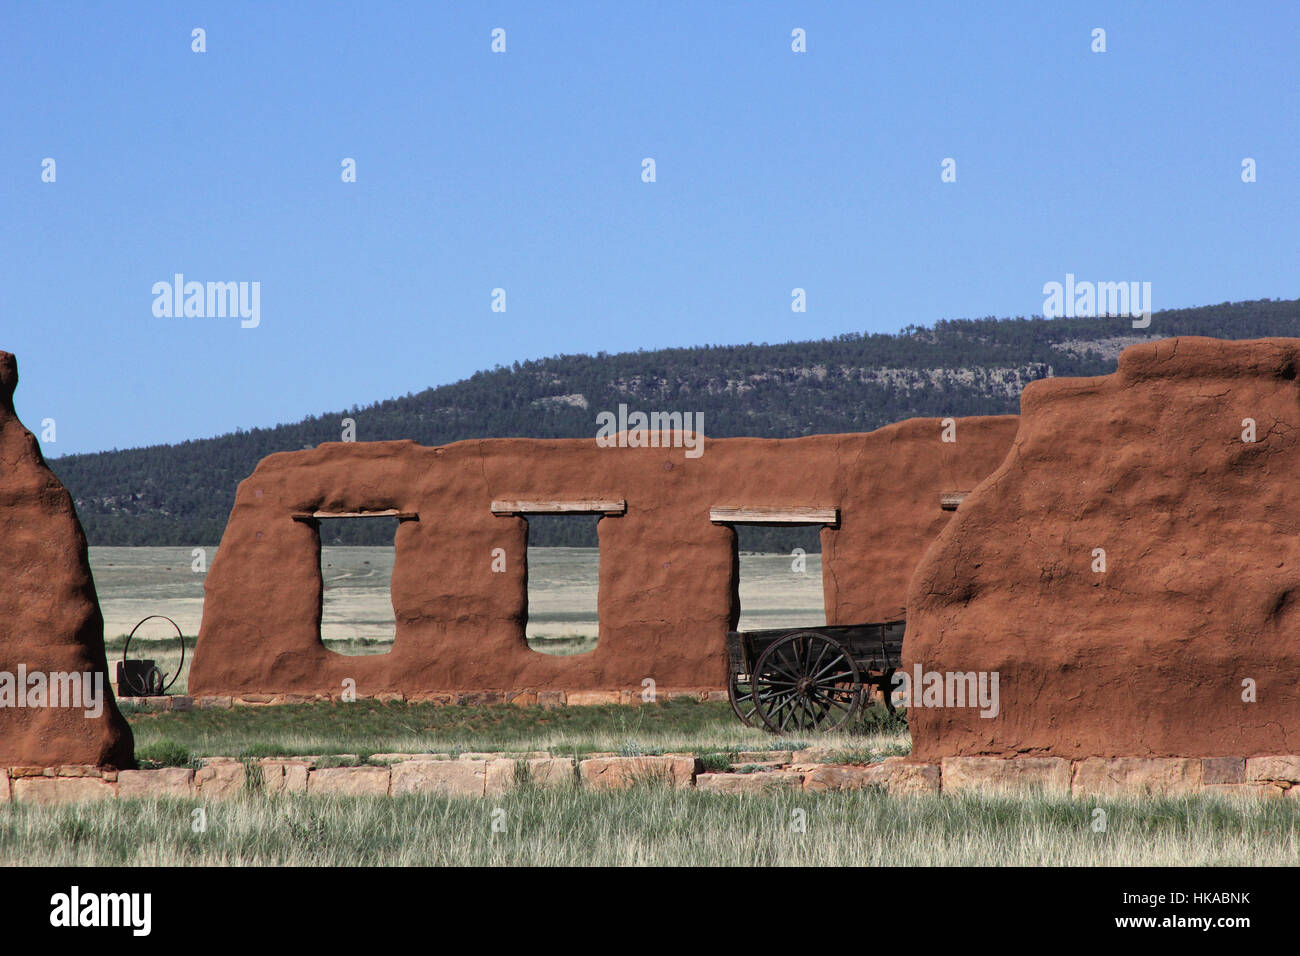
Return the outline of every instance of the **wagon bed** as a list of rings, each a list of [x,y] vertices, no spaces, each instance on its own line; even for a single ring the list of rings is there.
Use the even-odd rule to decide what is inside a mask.
[[[777,734],[841,729],[855,718],[872,688],[879,688],[887,708],[893,710],[890,698],[892,675],[899,665],[905,624],[903,620],[861,624],[727,632],[729,691],[732,708],[740,719],[751,726],[763,726]]]

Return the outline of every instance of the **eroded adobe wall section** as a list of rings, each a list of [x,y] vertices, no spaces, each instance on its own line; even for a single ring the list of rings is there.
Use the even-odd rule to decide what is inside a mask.
[[[1123,353],[1112,376],[1036,381],[1023,392],[1019,433],[1006,460],[965,502],[918,567],[910,595],[904,660],[929,672],[998,672],[1000,703],[998,716],[982,719],[973,708],[914,708],[908,713],[917,759],[932,760],[952,755],[1207,756],[1290,754],[1300,745],[1300,497],[1300,338],[1234,342],[1180,337],[1132,347]]]
[[[0,766],[92,765],[118,767],[134,766],[131,731],[116,707],[108,679],[103,640],[103,624],[88,560],[86,540],[69,494],[46,465],[35,437],[19,421],[12,402],[19,375],[14,355],[0,351]],[[85,691],[99,698],[99,705],[86,706]]]
[[[687,457],[683,448],[601,448],[592,440],[492,439],[429,448],[409,442],[325,444],[313,450],[270,455],[242,485],[208,580],[202,628],[189,683],[192,694],[338,694],[344,678],[356,680],[358,694],[402,693],[409,697],[458,690],[638,690],[647,676],[663,688],[714,690],[725,686],[725,634],[736,618],[734,530],[709,520],[712,506],[840,508],[840,524],[823,531],[826,609],[829,623],[882,619],[901,615],[908,579],[922,552],[952,515],[938,507],[941,492],[971,489],[1003,459],[1015,430],[1014,416],[957,419],[954,442],[945,442],[939,419],[911,420],[870,433],[783,440],[707,439],[702,457]],[[527,526],[525,518],[493,514],[493,500],[626,500],[626,513],[600,519],[599,639],[595,651],[570,658],[532,652],[525,643]],[[318,529],[293,514],[390,510],[417,516],[399,524],[392,584],[397,636],[391,653],[362,657],[338,656],[320,643],[321,589]],[[505,552],[505,573],[492,572],[494,549]]]

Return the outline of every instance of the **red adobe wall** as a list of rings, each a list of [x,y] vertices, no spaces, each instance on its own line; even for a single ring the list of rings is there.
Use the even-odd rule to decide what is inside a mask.
[[[945,756],[1033,754],[1069,757],[1293,755],[1300,745],[1300,338],[1229,342],[1188,336],[1133,346],[1120,355],[1117,373],[1094,378],[1042,380],[1024,389],[1018,435],[1005,461],[966,500],[919,565],[910,591],[904,660],[930,671],[999,672],[1000,714],[982,719],[973,708],[913,708],[908,715],[916,758],[931,761]],[[1243,419],[1256,421],[1257,442],[1243,442]],[[1246,679],[1255,681],[1256,702],[1242,700]],[[1105,573],[1093,571],[1097,548],[1105,550]]]
[[[203,621],[188,686],[194,695],[288,693],[337,695],[345,678],[355,679],[359,695],[402,693],[409,697],[455,690],[638,690],[647,676],[664,689],[722,689],[725,685],[725,633],[737,621],[734,530],[709,522],[711,506],[839,506],[842,524],[822,531],[828,623],[880,620],[901,615],[908,582],[920,555],[952,516],[938,507],[941,492],[971,489],[1003,459],[1016,428],[1014,416],[957,419],[955,443],[943,442],[939,419],[910,420],[869,433],[772,440],[739,438],[707,440],[702,457],[687,458],[682,448],[603,448],[588,440],[491,439],[428,448],[411,442],[339,443],[266,457],[243,483],[207,581]],[[493,499],[579,499],[626,499],[627,514],[600,520],[599,641],[592,653],[569,657],[540,654],[526,645],[526,520],[491,513]],[[293,512],[389,510],[419,514],[398,526],[392,586],[397,631],[392,651],[384,655],[344,656],[325,649],[319,635],[322,600],[318,528],[290,516]],[[504,548],[507,571],[492,573],[492,553]]]
[[[108,678],[103,639],[103,622],[88,561],[86,540],[70,495],[46,465],[35,437],[19,422],[12,401],[18,378],[16,358],[0,350],[0,671],[5,672],[8,689],[0,692],[0,767],[92,765],[134,767],[132,734],[116,706]],[[102,713],[87,718],[85,707],[16,707],[17,692],[24,692],[24,703],[40,700],[30,693],[39,685],[18,686],[21,667],[25,681],[40,673],[48,683],[51,674],[92,674],[102,679]]]

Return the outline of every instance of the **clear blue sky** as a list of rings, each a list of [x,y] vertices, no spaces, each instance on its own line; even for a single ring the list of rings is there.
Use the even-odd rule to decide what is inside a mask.
[[[0,4],[0,347],[20,357],[19,413],[34,431],[49,416],[59,429],[47,455],[175,441],[292,420],[454,381],[485,367],[561,353],[815,338],[965,317],[1040,314],[1043,284],[1073,272],[1081,279],[1151,281],[1156,309],[1299,294],[1300,241],[1300,3],[814,3],[76,3],[5,0]],[[261,326],[243,330],[236,319],[154,317],[152,286],[180,271],[190,280],[261,282]],[[791,313],[791,288],[807,289],[808,312]],[[340,182],[342,158],[356,158],[358,182]],[[206,29],[207,53],[191,53],[191,28]],[[944,157],[957,160],[957,183],[939,182]],[[807,30],[807,54],[791,52],[792,28]],[[641,182],[642,157],[657,160],[657,183]],[[1107,53],[1090,52],[1092,28],[1106,29]],[[490,52],[492,28],[506,29],[506,54]],[[1258,182],[1241,182],[1242,158],[1256,159]],[[494,287],[506,289],[507,313],[490,311]],[[55,158],[57,182],[41,182],[43,158]]]

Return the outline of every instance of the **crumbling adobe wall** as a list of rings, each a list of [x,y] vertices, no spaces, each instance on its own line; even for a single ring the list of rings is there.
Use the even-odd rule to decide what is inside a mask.
[[[1174,338],[1131,347],[1120,356],[1117,373],[1096,378],[1043,380],[1024,389],[1019,432],[1006,460],[966,500],[919,565],[910,592],[904,662],[938,672],[998,672],[1001,713],[984,719],[972,708],[913,708],[908,714],[917,758],[927,760],[953,755],[1025,753],[1066,757],[1271,755],[1300,750],[1300,497],[1300,338],[1233,342],[1200,338]],[[1256,422],[1257,442],[1243,442],[1244,419]],[[1242,700],[1247,680],[1254,682],[1256,702]]]
[[[402,693],[408,697],[450,691],[636,690],[647,676],[665,690],[725,688],[725,633],[737,620],[734,529],[710,522],[710,507],[838,506],[841,525],[823,530],[825,606],[830,624],[900,616],[910,573],[924,549],[952,515],[939,509],[940,492],[971,489],[1002,460],[1014,434],[1015,418],[1004,416],[956,420],[955,442],[945,442],[940,420],[910,420],[867,434],[819,436],[789,440],[707,439],[702,457],[688,458],[683,448],[598,447],[594,440],[491,439],[428,448],[410,442],[330,443],[311,450],[270,455],[239,487],[231,517],[206,583],[206,606],[188,687],[198,695],[339,694],[344,678],[354,679],[358,694]],[[626,499],[626,514],[599,520],[599,640],[593,652],[567,658],[529,650],[523,634],[527,615],[526,518],[492,514],[493,499]],[[320,640],[321,592],[319,528],[291,514],[388,510],[418,514],[398,526],[391,590],[396,617],[395,644],[387,655],[343,656],[326,649]],[[505,553],[505,573],[493,573],[493,551]]]
[[[88,561],[86,540],[70,496],[45,463],[35,437],[19,421],[12,402],[19,375],[14,355],[0,351],[0,673],[0,766],[98,765],[108,767],[133,767],[133,739],[129,727],[116,707],[108,679],[103,639],[103,622]],[[48,682],[43,706],[16,706],[21,692],[24,703],[39,703],[37,681],[19,687],[19,676],[70,674],[100,675],[104,705],[99,715],[87,718],[85,707],[49,707]]]

